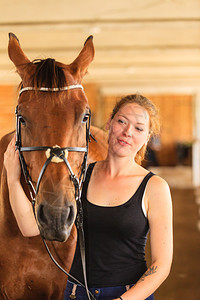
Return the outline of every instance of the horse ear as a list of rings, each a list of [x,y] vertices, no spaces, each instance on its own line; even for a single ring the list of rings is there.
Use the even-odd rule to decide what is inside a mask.
[[[87,72],[88,67],[93,60],[94,56],[94,53],[93,36],[89,36],[85,42],[83,48],[76,59],[74,60],[72,64],[70,64],[70,68],[73,74],[78,76],[78,80],[80,80],[81,81],[84,76]]]
[[[19,42],[18,38],[12,33],[9,33],[9,34],[8,53],[11,60],[15,65],[19,74],[22,79],[25,75],[24,73],[25,68],[24,68],[27,63],[30,63],[30,61],[24,53],[21,48]]]

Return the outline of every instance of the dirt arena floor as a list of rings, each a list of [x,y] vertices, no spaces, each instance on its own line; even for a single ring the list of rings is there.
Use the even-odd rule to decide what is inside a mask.
[[[171,272],[168,278],[158,290],[155,295],[155,300],[200,300],[200,191],[192,188],[175,188],[171,188],[173,202],[174,224],[174,257]]]

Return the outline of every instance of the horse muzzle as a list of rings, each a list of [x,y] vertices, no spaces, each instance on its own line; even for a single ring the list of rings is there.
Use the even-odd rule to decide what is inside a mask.
[[[67,240],[71,232],[72,227],[75,221],[76,215],[76,206],[73,204],[65,205],[64,207],[60,207],[53,205],[50,204],[46,202],[42,202],[44,203],[39,204],[36,211],[36,216],[41,236],[46,240],[63,242]]]

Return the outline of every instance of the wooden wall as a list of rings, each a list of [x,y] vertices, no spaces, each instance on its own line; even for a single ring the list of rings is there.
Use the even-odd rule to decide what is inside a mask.
[[[98,125],[99,121],[99,117],[98,113],[99,109],[99,89],[97,85],[95,84],[86,84],[85,86],[84,84],[84,89],[87,96],[89,105],[91,110],[92,117],[91,119],[92,125]]]
[[[149,97],[157,106],[159,108],[161,120],[161,149],[158,153],[158,158],[161,165],[176,165],[178,153],[177,152],[178,145],[184,145],[188,146],[192,143],[193,139],[193,128],[194,124],[193,119],[193,106],[192,95],[150,95]]]
[[[15,113],[15,107],[17,102],[16,97],[17,99],[16,88],[17,87],[11,86],[0,86],[0,138],[4,135],[14,130],[15,128],[15,116],[14,111]]]

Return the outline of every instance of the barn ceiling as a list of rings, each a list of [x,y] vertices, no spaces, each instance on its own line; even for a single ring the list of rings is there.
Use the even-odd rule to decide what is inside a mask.
[[[200,0],[92,0],[70,0],[1,0],[0,21],[0,84],[17,84],[20,80],[7,54],[8,32],[12,32],[16,34],[24,51],[30,59],[52,57],[59,61],[71,63],[80,51],[86,38],[92,34],[96,51],[95,58],[84,81],[96,83],[104,93],[113,93],[131,90],[142,90],[168,92],[173,91],[194,93],[200,86]]]

